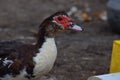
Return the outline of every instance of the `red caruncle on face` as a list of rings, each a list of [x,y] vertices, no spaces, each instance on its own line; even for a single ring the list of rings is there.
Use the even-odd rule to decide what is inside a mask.
[[[74,20],[64,15],[62,15],[54,17],[54,21],[60,25],[61,25],[65,28],[63,29],[68,29],[72,21],[73,23]]]

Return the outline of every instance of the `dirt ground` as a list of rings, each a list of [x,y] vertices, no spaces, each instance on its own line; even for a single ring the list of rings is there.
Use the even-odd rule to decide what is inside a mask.
[[[79,32],[67,31],[63,33],[59,33],[56,37],[56,41],[58,49],[58,54],[57,59],[53,68],[46,76],[41,77],[41,80],[87,80],[87,78],[91,76],[96,75],[107,73],[109,72],[110,60],[112,49],[113,40],[118,39],[120,39],[119,35],[111,32],[107,23],[107,21],[102,21],[92,15],[93,17],[93,20],[89,22],[82,22],[78,20],[77,19],[78,24],[79,24],[84,27],[84,31],[83,32]],[[62,10],[70,11],[68,10],[73,6],[75,6],[79,9],[84,11],[85,9],[85,4],[88,3],[91,10],[90,14],[91,13],[92,14],[92,12],[97,11],[99,12],[106,11],[106,4],[107,0],[50,0],[0,0],[0,39],[1,41],[8,40],[16,40],[28,43],[34,43],[36,39],[35,40],[35,35],[37,31],[39,25],[42,21],[46,17],[57,11]]]

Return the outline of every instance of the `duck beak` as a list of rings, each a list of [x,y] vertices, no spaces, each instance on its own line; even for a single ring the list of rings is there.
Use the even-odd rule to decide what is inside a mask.
[[[70,30],[79,31],[83,31],[82,27],[75,24],[71,24],[69,28]]]

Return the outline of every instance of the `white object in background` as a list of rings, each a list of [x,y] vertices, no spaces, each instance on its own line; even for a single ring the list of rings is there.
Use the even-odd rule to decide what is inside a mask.
[[[70,11],[66,13],[70,16],[78,11],[78,8],[76,6],[72,6],[74,7],[71,7]]]
[[[90,80],[120,80],[120,73],[110,73],[112,74],[107,74],[95,76],[93,76],[87,79]]]

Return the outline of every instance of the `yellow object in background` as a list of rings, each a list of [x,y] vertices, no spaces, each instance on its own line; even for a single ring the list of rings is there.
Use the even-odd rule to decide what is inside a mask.
[[[110,72],[112,73],[116,72],[120,72],[120,40],[115,40],[113,45],[113,49],[111,59]]]

